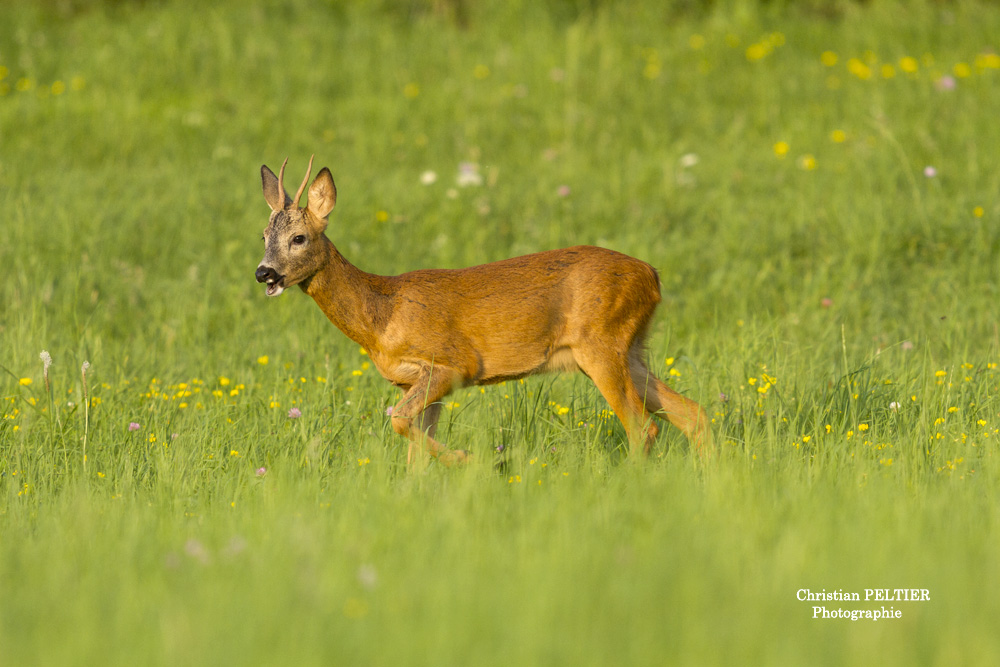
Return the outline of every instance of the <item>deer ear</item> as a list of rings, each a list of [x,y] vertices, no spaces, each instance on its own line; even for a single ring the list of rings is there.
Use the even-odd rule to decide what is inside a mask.
[[[325,220],[336,204],[337,193],[334,181],[328,168],[324,167],[313,182],[308,191],[308,201],[307,208],[317,219]]]
[[[287,205],[291,200],[286,191],[282,192],[283,188],[275,175],[266,165],[262,165],[261,169],[262,185],[265,199],[272,211],[279,211],[284,210]]]

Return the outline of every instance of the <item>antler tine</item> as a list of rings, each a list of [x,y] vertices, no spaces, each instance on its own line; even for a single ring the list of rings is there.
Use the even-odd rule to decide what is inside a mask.
[[[300,186],[295,196],[294,200],[294,204],[298,206],[300,198],[306,187],[311,174],[311,170],[313,162],[314,156],[313,154],[310,159],[305,177]]]
[[[279,170],[278,181],[278,185],[279,195],[287,198],[287,194],[284,189],[283,184],[283,176],[288,160],[287,156]]]

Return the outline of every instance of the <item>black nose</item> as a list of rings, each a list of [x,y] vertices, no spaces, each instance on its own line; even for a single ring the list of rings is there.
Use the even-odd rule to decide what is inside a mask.
[[[256,269],[255,275],[257,282],[262,283],[269,281],[276,282],[278,278],[278,275],[274,269],[270,267],[260,266]]]

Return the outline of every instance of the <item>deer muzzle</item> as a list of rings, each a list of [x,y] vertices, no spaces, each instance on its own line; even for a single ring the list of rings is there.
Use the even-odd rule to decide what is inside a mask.
[[[255,275],[257,282],[266,284],[266,294],[269,296],[277,296],[284,290],[282,283],[284,276],[278,275],[276,271],[271,267],[260,265],[256,270]]]

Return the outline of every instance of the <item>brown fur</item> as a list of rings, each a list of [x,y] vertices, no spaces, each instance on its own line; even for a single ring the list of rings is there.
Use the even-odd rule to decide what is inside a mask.
[[[265,234],[265,255],[258,270],[258,281],[274,281],[278,292],[297,283],[313,299],[336,327],[366,349],[380,374],[405,392],[391,414],[394,431],[410,438],[409,462],[420,449],[447,463],[465,460],[466,452],[448,449],[433,438],[442,398],[457,387],[495,383],[546,371],[581,370],[592,379],[623,424],[634,447],[647,453],[659,429],[650,416],[662,417],[682,430],[703,457],[713,450],[707,415],[697,403],[678,394],[648,370],[643,359],[643,339],[660,298],[658,273],[647,263],[605,248],[582,246],[543,252],[458,270],[420,270],[396,276],[369,275],[350,264],[324,234],[328,216],[336,202],[336,189],[328,168],[322,169],[308,190],[308,205],[303,209],[285,193],[281,179],[262,166],[263,191],[272,212]],[[299,196],[309,179],[308,171],[299,192]]]

